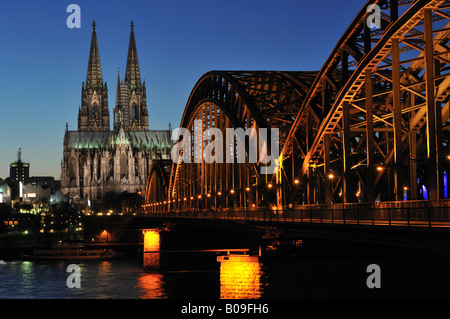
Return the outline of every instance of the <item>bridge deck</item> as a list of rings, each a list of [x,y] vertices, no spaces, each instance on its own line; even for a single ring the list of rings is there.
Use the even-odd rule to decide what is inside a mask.
[[[393,202],[376,204],[328,205],[307,205],[291,207],[267,208],[268,207],[248,208],[237,207],[233,209],[173,211],[146,214],[145,217],[164,218],[194,219],[222,220],[240,222],[295,223],[327,224],[383,226],[392,227],[422,227],[445,228],[450,227],[450,217],[449,200],[434,202],[428,201],[406,202]]]

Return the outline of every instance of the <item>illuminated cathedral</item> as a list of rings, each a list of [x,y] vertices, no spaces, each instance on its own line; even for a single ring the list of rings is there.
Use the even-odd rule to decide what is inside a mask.
[[[141,80],[134,30],[134,25],[132,21],[124,81],[118,74],[116,93],[115,107],[113,111],[113,129],[110,128],[110,114],[108,106],[108,90],[107,83],[103,81],[96,31],[96,26],[94,20],[90,48],[89,59],[86,80],[82,85],[81,104],[78,114],[78,130],[71,132],[66,124],[61,175],[61,190],[64,194],[68,194],[77,203],[86,205],[94,201],[100,201],[107,192],[117,193],[144,193],[147,180],[148,172],[154,160],[159,159],[170,159],[171,141],[170,137],[171,133],[170,124],[168,130],[149,130],[149,116],[147,107],[146,86]]]

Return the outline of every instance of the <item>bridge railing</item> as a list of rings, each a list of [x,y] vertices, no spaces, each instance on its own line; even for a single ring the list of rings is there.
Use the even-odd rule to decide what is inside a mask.
[[[274,207],[241,207],[211,210],[173,211],[147,214],[146,216],[153,217],[200,219],[209,219],[239,221],[298,223],[311,223],[357,225],[403,226],[422,227],[450,227],[450,216],[449,199],[439,201],[418,201],[400,202],[366,203],[321,205],[306,205]]]

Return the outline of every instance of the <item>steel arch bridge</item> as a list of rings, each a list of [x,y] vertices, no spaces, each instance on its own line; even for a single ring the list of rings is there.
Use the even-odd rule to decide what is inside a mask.
[[[184,133],[179,135],[176,151],[178,158],[165,168],[166,179],[155,179],[153,175],[162,176],[160,170],[154,170],[149,176],[146,194],[145,212],[214,211],[219,210],[228,211],[266,207],[278,210],[306,205],[331,205],[357,203],[420,201],[428,200],[448,208],[448,177],[450,158],[449,138],[450,52],[450,1],[431,0],[374,0],[365,4],[336,45],[319,72],[240,71],[211,71],[202,76],[195,85],[188,100],[180,125]],[[257,143],[259,153],[271,154],[277,165],[273,172],[261,169],[268,166],[260,157],[252,157],[252,135],[265,131],[271,133],[276,128],[277,145]],[[218,133],[231,128],[249,132],[244,142],[219,143]],[[367,21],[379,18],[379,27],[369,28]],[[380,9],[379,16],[375,10],[377,5]]]

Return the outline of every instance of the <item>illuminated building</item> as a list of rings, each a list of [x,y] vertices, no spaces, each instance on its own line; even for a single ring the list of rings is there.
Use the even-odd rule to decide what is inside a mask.
[[[0,204],[5,204],[10,205],[11,203],[11,188],[6,181],[4,181],[0,179]]]
[[[170,159],[171,142],[170,135],[170,130],[148,130],[148,114],[145,82],[141,81],[134,31],[134,25],[132,21],[125,75],[123,82],[118,74],[115,107],[113,111],[113,131],[110,130],[110,115],[108,107],[108,90],[107,83],[103,81],[96,31],[96,26],[94,20],[86,81],[82,83],[81,105],[78,116],[78,131],[69,131],[67,125],[64,138],[64,149],[61,174],[61,191],[65,194],[69,194],[76,203],[85,204],[95,201],[100,201],[107,192],[118,193],[137,193],[146,189],[147,173],[154,159]]]

